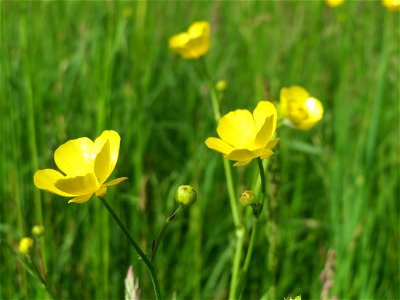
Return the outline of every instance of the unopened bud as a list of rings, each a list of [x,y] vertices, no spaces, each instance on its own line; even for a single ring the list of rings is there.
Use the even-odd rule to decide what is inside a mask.
[[[34,240],[28,237],[25,237],[20,240],[18,249],[21,254],[28,254],[33,246]]]
[[[188,185],[182,185],[177,188],[175,195],[175,199],[178,203],[186,206],[189,205],[194,202],[197,198],[197,193],[195,189],[192,186]]]
[[[242,193],[240,197],[240,202],[245,206],[253,204],[255,201],[255,194],[251,191],[246,191]]]
[[[37,237],[41,237],[43,235],[44,231],[44,227],[41,225],[36,225],[32,227],[32,234]]]
[[[219,80],[216,84],[216,90],[219,92],[224,92],[226,90],[227,86],[227,82],[224,80]]]

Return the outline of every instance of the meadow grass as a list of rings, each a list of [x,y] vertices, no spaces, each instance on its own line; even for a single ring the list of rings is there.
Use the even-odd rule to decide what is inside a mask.
[[[93,199],[84,205],[68,204],[66,199],[40,191],[32,184],[35,170],[54,166],[53,151],[67,140],[84,136],[95,138],[105,129],[115,129],[122,137],[119,162],[114,172],[114,177],[127,176],[130,180],[110,190],[106,197],[147,253],[167,217],[175,209],[174,194],[177,186],[188,182],[199,190],[199,200],[177,217],[169,228],[157,254],[156,266],[163,295],[168,299],[226,299],[228,295],[235,235],[221,157],[204,146],[205,138],[216,135],[207,82],[201,76],[200,62],[184,60],[168,49],[168,37],[186,29],[195,20],[208,20],[212,29],[212,46],[205,59],[214,80],[224,79],[229,83],[221,104],[223,113],[239,108],[253,109],[260,99],[279,100],[280,87],[297,84],[303,86],[323,102],[325,113],[323,121],[310,131],[305,132],[283,127],[279,129],[280,144],[270,163],[269,179],[274,181],[276,196],[273,217],[277,225],[275,278],[270,277],[266,225],[264,219],[258,233],[244,293],[244,299],[259,299],[266,294],[272,282],[276,282],[276,299],[299,295],[306,299],[319,299],[323,285],[319,278],[331,248],[336,254],[331,295],[341,299],[396,299],[400,297],[399,248],[399,166],[399,70],[400,58],[399,14],[387,11],[379,1],[349,1],[335,9],[327,8],[322,1],[275,1],[135,2],[1,1],[1,117],[0,211],[1,299],[41,299],[49,296],[38,280],[25,271],[15,252],[20,238],[29,234],[33,225],[44,224],[45,232],[40,244],[49,281],[57,298],[80,299],[121,299],[124,292],[123,282],[130,264],[138,280],[143,300],[154,297],[147,270],[99,201]],[[252,187],[258,169],[254,161],[249,167],[232,169],[236,195]]]

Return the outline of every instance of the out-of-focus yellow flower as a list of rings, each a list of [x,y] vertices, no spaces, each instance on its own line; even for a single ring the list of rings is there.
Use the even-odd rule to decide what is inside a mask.
[[[326,5],[329,5],[327,6],[334,8],[332,7],[336,7],[342,5],[344,2],[344,0],[325,0]]]
[[[273,154],[273,150],[279,140],[278,138],[273,138],[276,129],[277,113],[275,106],[270,101],[260,101],[252,114],[250,111],[241,109],[236,110],[223,116],[219,121],[217,132],[220,138],[209,137],[205,142],[208,147],[225,155],[226,158],[237,161],[233,166],[243,166],[248,164],[255,158],[259,157],[264,160]]]
[[[321,103],[317,98],[311,97],[307,91],[303,88],[299,86],[292,86],[288,88],[282,88],[280,94],[280,105],[279,110],[281,117],[283,117],[287,123],[289,125],[299,129],[305,130],[309,129],[322,119],[324,111]]]
[[[176,52],[186,59],[197,59],[207,53],[210,47],[210,41],[209,43],[210,33],[210,27],[209,23],[204,21],[195,22],[189,27],[188,31],[172,36],[169,40],[169,47]]]
[[[19,244],[18,249],[21,254],[28,254],[33,246],[34,242],[32,238],[27,237],[23,237],[20,241]]]
[[[396,11],[400,10],[400,0],[382,0],[382,4],[388,9],[392,11]]]
[[[105,183],[113,171],[118,160],[120,141],[120,137],[117,132],[110,130],[105,130],[94,142],[86,137],[70,140],[57,148],[54,154],[54,159],[57,166],[64,174],[54,169],[46,169],[37,171],[34,176],[34,182],[37,187],[64,197],[75,197],[68,202],[82,203],[89,200],[93,194],[100,196],[104,196],[108,186],[115,185],[127,179],[127,177],[118,178]]]

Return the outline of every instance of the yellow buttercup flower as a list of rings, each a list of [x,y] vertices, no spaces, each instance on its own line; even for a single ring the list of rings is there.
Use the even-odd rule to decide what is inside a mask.
[[[382,0],[382,4],[388,9],[392,11],[396,11],[400,10],[400,0]]]
[[[210,148],[225,155],[226,158],[237,161],[233,166],[243,166],[248,164],[255,158],[259,157],[264,160],[273,154],[273,150],[279,140],[278,138],[273,138],[276,129],[277,113],[275,106],[270,101],[260,101],[252,114],[249,110],[238,109],[223,116],[219,121],[217,131],[220,138],[211,137],[206,140],[206,145]]]
[[[204,21],[195,22],[189,27],[188,31],[172,36],[169,40],[169,47],[176,52],[186,59],[197,59],[207,53],[210,47],[210,41],[209,43],[210,33],[210,27],[209,23]]]
[[[328,6],[334,8],[332,7],[336,7],[342,5],[344,2],[344,0],[325,0],[325,2]]]
[[[21,254],[28,254],[33,246],[34,242],[32,238],[27,237],[23,237],[20,241],[19,244],[18,249]]]
[[[113,171],[118,160],[120,141],[120,137],[117,132],[110,130],[105,130],[94,142],[86,137],[70,140],[57,148],[54,154],[54,159],[57,166],[64,174],[54,169],[46,169],[37,171],[34,176],[34,183],[40,189],[46,190],[55,194],[66,197],[75,197],[68,202],[82,203],[88,201],[94,193],[98,196],[104,196],[108,186],[115,185],[129,178],[123,177],[112,180],[106,183],[106,181]]]
[[[288,125],[292,126],[299,129],[305,130],[309,129],[322,119],[324,111],[321,103],[317,98],[311,97],[307,91],[303,88],[299,86],[292,86],[288,88],[282,88],[280,94],[280,105],[279,109],[281,117],[283,117]]]

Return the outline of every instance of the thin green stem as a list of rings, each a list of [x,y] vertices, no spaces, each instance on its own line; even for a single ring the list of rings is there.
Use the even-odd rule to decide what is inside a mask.
[[[231,299],[236,299],[236,293],[239,282],[239,280],[240,272],[239,274],[241,260],[243,252],[243,250],[244,236],[245,232],[243,227],[241,227],[236,229],[236,237],[235,250],[233,263],[232,268],[232,274],[229,293]]]
[[[141,249],[135,241],[131,235],[129,231],[125,225],[114,211],[106,199],[102,197],[98,197],[117,223],[139,255],[145,263],[149,271],[151,278],[156,298],[158,300],[162,299],[161,297],[161,293],[157,277],[154,266],[147,256]]]
[[[158,248],[163,238],[167,228],[169,225],[180,211],[181,211],[182,207],[181,204],[167,219],[164,224],[155,241],[153,246],[151,258],[150,259],[151,263],[155,264],[154,263],[155,259]]]
[[[249,267],[252,256],[253,248],[254,250],[255,237],[257,233],[258,223],[259,218],[257,218],[255,217],[254,219],[250,241],[247,253],[245,258],[244,267],[243,265],[243,270],[247,275],[247,271]]]
[[[261,185],[262,199],[262,203],[263,205],[266,200],[266,184],[264,167],[262,161],[258,156],[257,161],[259,169]]]
[[[261,189],[262,197],[258,202],[253,205],[253,209],[254,221],[252,226],[252,230],[250,240],[245,259],[243,267],[241,273],[238,289],[239,298],[241,298],[244,288],[248,270],[251,260],[255,242],[255,237],[256,237],[259,219],[265,200],[266,196],[266,188],[265,173],[263,164],[261,159],[257,157],[257,161],[259,169],[261,185]],[[236,298],[237,293],[235,293],[233,298]]]
[[[239,276],[240,264],[242,257],[242,252],[244,240],[244,236],[245,232],[242,224],[241,217],[237,202],[238,202],[235,193],[231,169],[229,163],[226,159],[222,158],[225,175],[228,191],[230,205],[233,219],[236,230],[236,240],[235,247],[234,260],[232,266],[232,274],[230,286],[230,295],[236,295],[237,288],[239,280]],[[213,109],[214,117],[217,125],[221,116],[219,106],[219,101],[217,92],[211,76],[206,63],[204,59],[200,59],[204,72],[206,78],[208,82],[210,92],[210,96]]]
[[[227,185],[230,203],[232,214],[233,220],[236,228],[241,228],[242,224],[237,203],[237,199],[235,194],[231,170],[229,163],[226,159],[223,159],[223,163]],[[215,121],[217,124],[221,116],[219,108],[219,102],[217,92],[206,63],[204,59],[200,59],[209,87],[210,91],[210,96],[212,104],[214,115]]]
[[[239,286],[239,299],[241,299],[245,284],[247,277],[248,269],[250,265],[251,260],[255,242],[255,238],[257,233],[258,223],[259,218],[255,216],[254,215],[254,219],[252,227],[252,231],[249,244],[245,258],[245,260],[241,273],[240,281]],[[235,299],[237,298],[236,296]]]
[[[36,128],[35,115],[35,110],[34,105],[35,101],[32,89],[32,84],[31,77],[32,79],[30,60],[28,53],[30,53],[29,48],[30,42],[27,35],[27,27],[26,18],[22,17],[20,20],[20,41],[23,52],[23,60],[24,76],[23,80],[25,92],[25,97],[28,117],[27,120],[27,124],[28,142],[31,159],[31,164],[32,170],[37,170],[39,167],[37,149],[37,140],[35,128]],[[40,191],[35,188],[33,193],[35,213],[39,224],[43,224],[42,200]],[[44,272],[46,272],[47,258],[44,237],[41,241],[41,245],[42,251]]]

